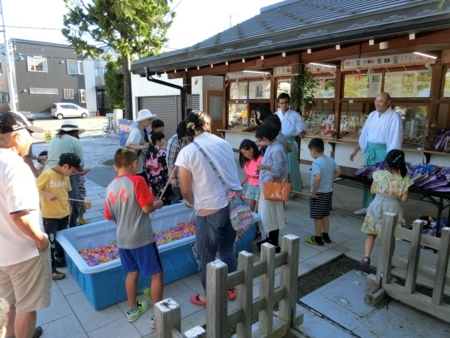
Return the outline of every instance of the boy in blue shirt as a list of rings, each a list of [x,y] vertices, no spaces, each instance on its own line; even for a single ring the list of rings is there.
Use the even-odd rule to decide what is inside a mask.
[[[304,239],[307,244],[323,246],[326,243],[331,243],[329,236],[329,217],[332,203],[333,191],[333,180],[341,174],[341,170],[332,158],[324,155],[324,143],[322,139],[315,138],[310,141],[308,146],[311,156],[315,159],[312,164],[310,195],[310,218],[314,219],[315,231],[315,235]]]

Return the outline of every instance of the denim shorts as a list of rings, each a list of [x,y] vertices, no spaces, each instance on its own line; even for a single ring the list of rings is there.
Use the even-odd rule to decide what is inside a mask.
[[[260,193],[260,189],[259,185],[255,186],[248,184],[247,185],[246,194],[248,199],[258,201],[259,199]]]

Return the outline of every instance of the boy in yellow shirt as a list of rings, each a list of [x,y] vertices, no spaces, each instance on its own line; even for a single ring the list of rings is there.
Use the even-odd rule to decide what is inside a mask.
[[[40,174],[36,181],[40,196],[41,208],[44,224],[44,229],[49,239],[51,247],[52,279],[57,280],[64,278],[64,274],[56,270],[57,265],[65,267],[64,250],[56,240],[56,232],[68,228],[70,212],[71,212],[68,197],[68,193],[71,189],[69,176],[74,173],[81,174],[85,174],[80,166],[81,162],[80,158],[75,153],[63,153],[60,157],[59,163],[55,167],[47,169]]]

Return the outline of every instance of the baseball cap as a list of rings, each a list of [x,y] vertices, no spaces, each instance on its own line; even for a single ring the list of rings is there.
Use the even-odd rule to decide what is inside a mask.
[[[21,113],[15,112],[7,112],[0,115],[0,134],[3,134],[24,129],[26,129],[33,132],[41,133],[45,131],[42,128],[32,125],[28,119],[24,117]]]
[[[81,167],[81,159],[76,154],[72,153],[62,153],[60,157],[59,162],[58,164],[62,166],[66,164],[73,168],[75,173],[80,174],[80,175],[85,174],[85,173]]]

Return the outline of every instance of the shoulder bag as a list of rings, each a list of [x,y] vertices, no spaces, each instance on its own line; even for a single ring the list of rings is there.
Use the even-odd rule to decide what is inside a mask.
[[[249,229],[254,222],[253,214],[248,203],[247,198],[243,189],[237,190],[229,189],[226,184],[224,180],[218,171],[215,165],[210,158],[200,146],[197,142],[193,142],[199,150],[207,160],[213,169],[226,191],[226,196],[228,200],[229,204],[229,208],[230,220],[233,227],[236,231],[245,231]]]
[[[276,182],[272,181],[268,182],[263,182],[263,189],[264,197],[266,200],[273,201],[287,201],[289,198],[289,196],[291,188],[291,183],[286,183],[283,178],[282,182]]]

